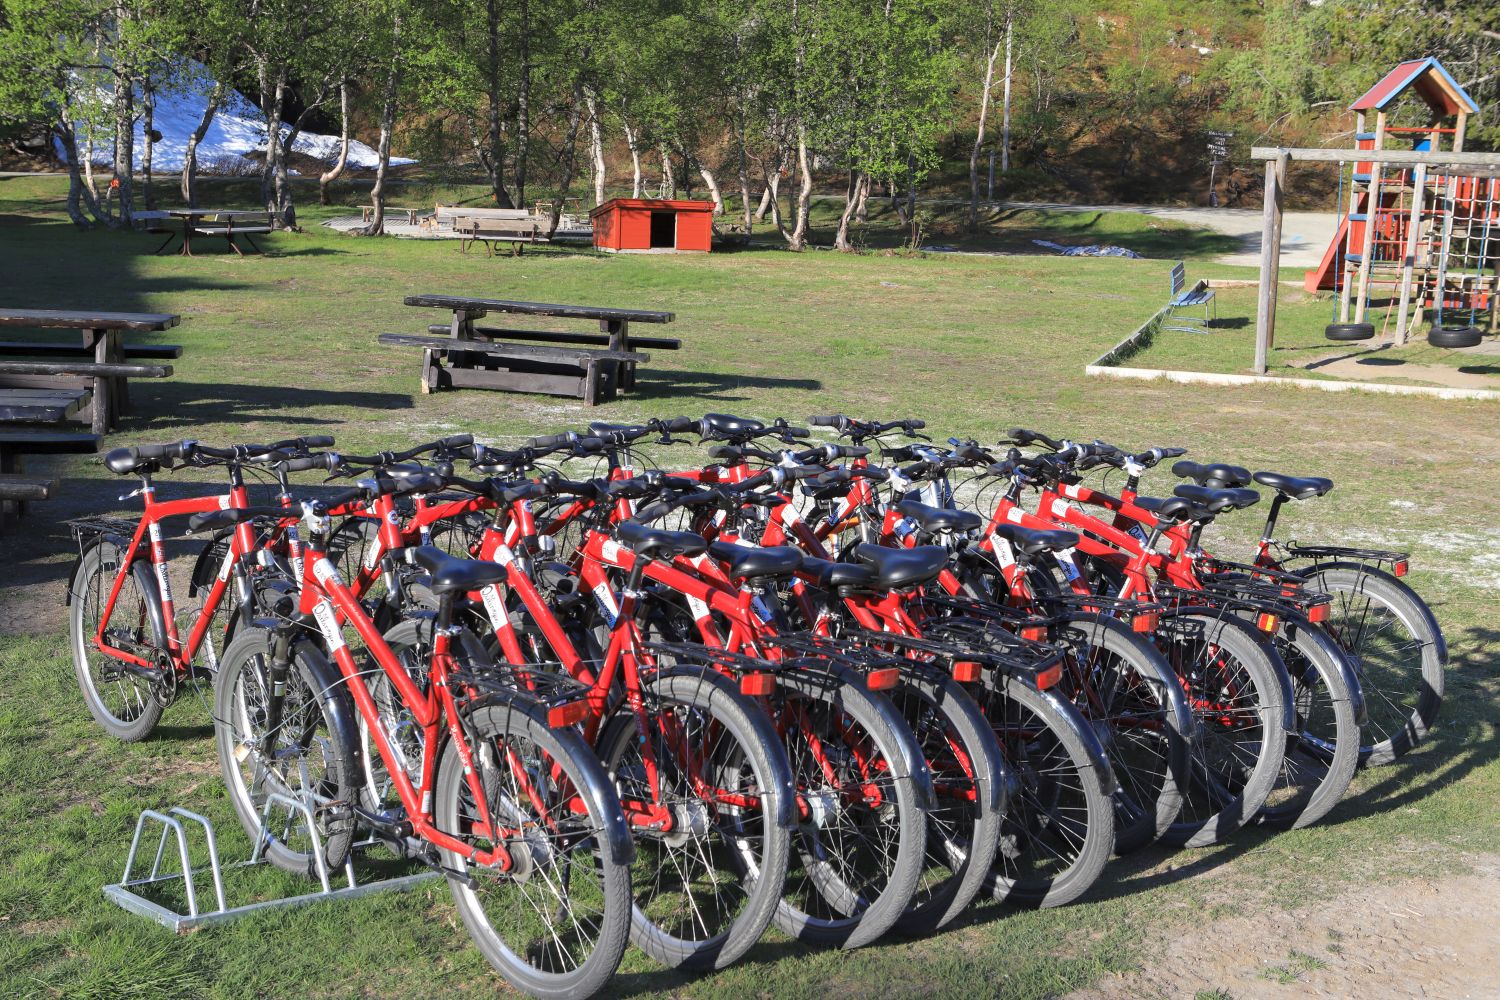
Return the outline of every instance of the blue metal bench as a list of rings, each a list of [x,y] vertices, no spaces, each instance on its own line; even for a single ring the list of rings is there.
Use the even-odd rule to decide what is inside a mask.
[[[1210,324],[1216,317],[1215,292],[1207,287],[1207,279],[1199,279],[1191,289],[1187,288],[1185,265],[1180,262],[1174,265],[1171,274],[1171,293],[1166,324],[1176,323],[1181,325],[1165,325],[1164,329],[1183,332],[1208,333]],[[1179,316],[1176,310],[1198,306],[1205,308],[1201,321],[1195,316]]]

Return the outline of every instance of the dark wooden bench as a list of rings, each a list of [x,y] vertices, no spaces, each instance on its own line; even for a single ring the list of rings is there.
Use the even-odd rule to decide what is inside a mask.
[[[681,342],[674,338],[645,338],[632,335],[629,328],[632,323],[664,324],[676,318],[671,312],[476,298],[446,295],[411,295],[404,300],[407,305],[450,310],[450,324],[428,328],[435,333],[446,332],[451,339],[471,343],[525,342],[551,344],[577,343],[587,347],[602,346],[612,352],[638,353],[636,348],[649,346],[673,350],[681,348]],[[477,326],[475,322],[492,312],[566,319],[592,320],[598,323],[598,334],[566,333],[555,331],[521,331]],[[611,376],[608,392],[595,385],[579,394],[579,398],[599,400],[613,398],[613,393],[633,388],[636,368],[643,358],[613,360],[601,357],[595,373]],[[466,367],[467,363],[460,354],[454,367]],[[524,369],[524,364],[519,361],[513,371]],[[540,374],[556,374],[541,370]],[[512,391],[528,391],[524,387]]]
[[[41,477],[0,473],[0,528],[4,527],[12,520],[24,514],[26,503],[48,499],[56,493],[59,485],[57,480]]]
[[[17,517],[24,511],[24,502],[49,498],[58,485],[55,480],[25,475],[23,460],[26,455],[43,454],[90,454],[97,451],[100,437],[91,433],[69,432],[41,428],[20,430],[0,430],[0,522],[8,515]],[[4,390],[0,390],[0,400],[4,395]]]
[[[0,388],[38,388],[79,390],[82,401],[73,413],[83,409],[94,433],[105,433],[129,407],[128,378],[142,377],[157,378],[172,375],[172,366],[129,364],[123,337],[128,332],[157,332],[179,325],[178,315],[96,311],[0,308],[0,327],[80,331],[80,343],[6,341],[7,349],[0,354],[44,357],[55,354],[66,360],[0,361]],[[175,345],[133,345],[137,356],[179,356],[182,349]],[[79,357],[92,358],[92,363],[70,360]],[[40,422],[53,422],[51,417],[42,417]]]
[[[461,216],[454,219],[454,231],[462,237],[460,251],[466,254],[469,247],[477,241],[486,247],[487,256],[493,256],[495,244],[499,242],[510,242],[512,246],[511,256],[522,254],[525,245],[548,241],[537,221],[529,219],[511,219],[474,216]]]
[[[580,398],[590,406],[616,398],[619,368],[649,360],[649,355],[641,352],[500,342],[456,341],[452,338],[383,333],[377,340],[386,345],[423,348],[422,389],[429,393],[445,388],[480,388],[548,394]]]
[[[35,341],[0,341],[0,356],[92,358],[96,354],[92,348],[79,344],[63,344]],[[122,344],[121,353],[124,358],[175,359],[182,355],[182,347],[178,345],[159,344]]]

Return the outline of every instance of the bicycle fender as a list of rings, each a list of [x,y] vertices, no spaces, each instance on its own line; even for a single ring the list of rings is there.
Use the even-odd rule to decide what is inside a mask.
[[[1430,608],[1411,587],[1398,577],[1380,568],[1364,563],[1352,561],[1334,561],[1311,567],[1304,573],[1304,577],[1313,575],[1320,570],[1335,569],[1360,572],[1379,577],[1407,594],[1412,600],[1418,611],[1432,631],[1436,638],[1435,648],[1441,665],[1446,667],[1449,662],[1449,655],[1444,634]]]
[[[897,780],[906,779],[912,782],[918,807],[925,813],[935,809],[937,801],[931,773],[906,721],[887,698],[876,692],[869,692],[872,696],[871,701],[882,718],[898,737],[896,750],[900,756],[901,772],[894,775]],[[798,673],[819,677],[836,684],[849,684],[862,690],[866,688],[866,680],[863,674],[846,665],[824,660],[798,664]]]
[[[363,741],[360,737],[352,695],[348,691],[344,678],[338,667],[327,655],[320,646],[307,639],[301,639],[294,643],[290,650],[293,663],[299,661],[306,666],[320,694],[329,696],[327,712],[330,727],[336,728],[346,747],[352,747],[357,760],[364,756]]]
[[[1296,730],[1296,708],[1290,675],[1281,656],[1268,636],[1253,625],[1233,613],[1221,614],[1215,609],[1199,609],[1190,607],[1167,613],[1175,617],[1196,617],[1223,624],[1240,632],[1258,646],[1269,659],[1278,681],[1278,691],[1283,720],[1283,726],[1289,733]]]
[[[82,566],[83,560],[88,551],[106,542],[112,544],[123,554],[129,547],[130,539],[111,532],[107,532],[93,535],[81,548],[78,556],[74,561],[69,573],[69,583],[64,596],[64,606],[71,606],[71,599],[76,590],[77,575]]]
[[[991,767],[975,775],[977,794],[988,809],[1002,810],[1007,806],[1015,779],[1005,773],[1005,766],[1000,754],[993,754]],[[951,676],[937,667],[913,661],[905,661],[901,667],[902,674],[922,674],[934,680],[951,681]],[[972,716],[975,725],[983,732],[991,731],[989,725],[976,703],[965,694],[966,704],[958,702],[959,711]]]
[[[772,755],[772,763],[776,771],[773,780],[776,791],[769,793],[774,800],[773,813],[777,826],[788,829],[796,827],[799,822],[796,809],[796,792],[790,765],[783,751]],[[724,691],[734,700],[741,697],[736,683],[730,678],[716,672],[689,668],[666,667],[643,672],[643,684],[647,685],[661,678],[678,675],[686,676]],[[765,744],[780,751],[783,744],[768,715],[757,706],[752,706],[748,714],[752,723],[759,731],[759,736]]]
[[[1072,704],[1051,690],[1039,691],[1044,699],[1051,702],[1059,717],[1084,743],[1088,750],[1091,761],[1089,766],[1104,795],[1113,796],[1116,782],[1105,750],[1092,726],[1087,723]],[[1022,685],[1036,689],[1032,681],[1007,675],[1004,682],[1007,690],[1013,685]]]

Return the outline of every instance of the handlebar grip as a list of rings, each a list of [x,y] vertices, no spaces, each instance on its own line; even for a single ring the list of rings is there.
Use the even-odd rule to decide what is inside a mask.
[[[846,445],[840,445],[840,452],[844,457],[851,458],[855,458],[866,457],[871,454],[871,450],[868,446]]]
[[[920,419],[913,419],[906,422],[907,427],[912,430],[918,430],[923,429],[927,426],[924,420]]]
[[[309,449],[316,448],[332,448],[335,444],[335,438],[330,435],[314,435],[300,439],[302,446]]]
[[[710,458],[726,460],[736,460],[740,458],[742,454],[740,449],[731,445],[716,445],[708,448],[707,453]]]
[[[725,485],[725,489],[729,489],[735,492],[739,492],[757,489],[772,482],[773,474],[771,470],[765,470],[737,483]]]
[[[534,437],[525,442],[525,447],[537,450],[551,450],[568,445],[574,440],[574,434],[570,432],[561,434]]]
[[[364,502],[370,499],[371,491],[364,487],[354,487],[344,491],[316,501],[316,505],[325,511],[341,507],[358,502]]]
[[[841,423],[845,418],[840,415],[814,415],[807,418],[807,423],[812,426],[823,427],[839,427]]]
[[[596,454],[603,451],[608,447],[608,443],[603,439],[596,437],[583,437],[574,442],[574,445],[577,450],[589,453]]]
[[[903,468],[899,470],[901,477],[908,479],[912,479],[925,473],[929,467],[927,462],[918,462]]]
[[[1162,459],[1172,458],[1181,456],[1187,454],[1187,448],[1167,448],[1157,449]]]
[[[196,446],[195,442],[183,440],[167,444],[134,446],[131,451],[139,460],[179,460],[190,454]]]
[[[789,426],[782,429],[782,433],[786,434],[789,437],[797,439],[806,438],[810,436],[810,431],[804,427]]]
[[[461,448],[473,444],[473,435],[468,433],[463,433],[438,440],[437,444],[439,448],[446,449]]]
[[[338,468],[339,464],[338,455],[328,453],[293,458],[282,461],[278,466],[286,473],[308,471],[316,469],[332,471]]]
[[[692,418],[685,416],[670,418],[661,422],[664,429],[669,432],[684,432],[695,428],[699,422]]]
[[[890,475],[888,471],[878,467],[871,466],[862,468],[851,470],[855,478],[865,478],[875,482],[884,482],[888,480]]]

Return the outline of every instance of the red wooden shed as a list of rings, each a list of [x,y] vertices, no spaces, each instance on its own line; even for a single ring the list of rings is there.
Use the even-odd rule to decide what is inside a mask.
[[[678,200],[616,198],[604,203],[590,211],[595,248],[611,252],[709,252],[711,244],[713,203],[709,202]]]

